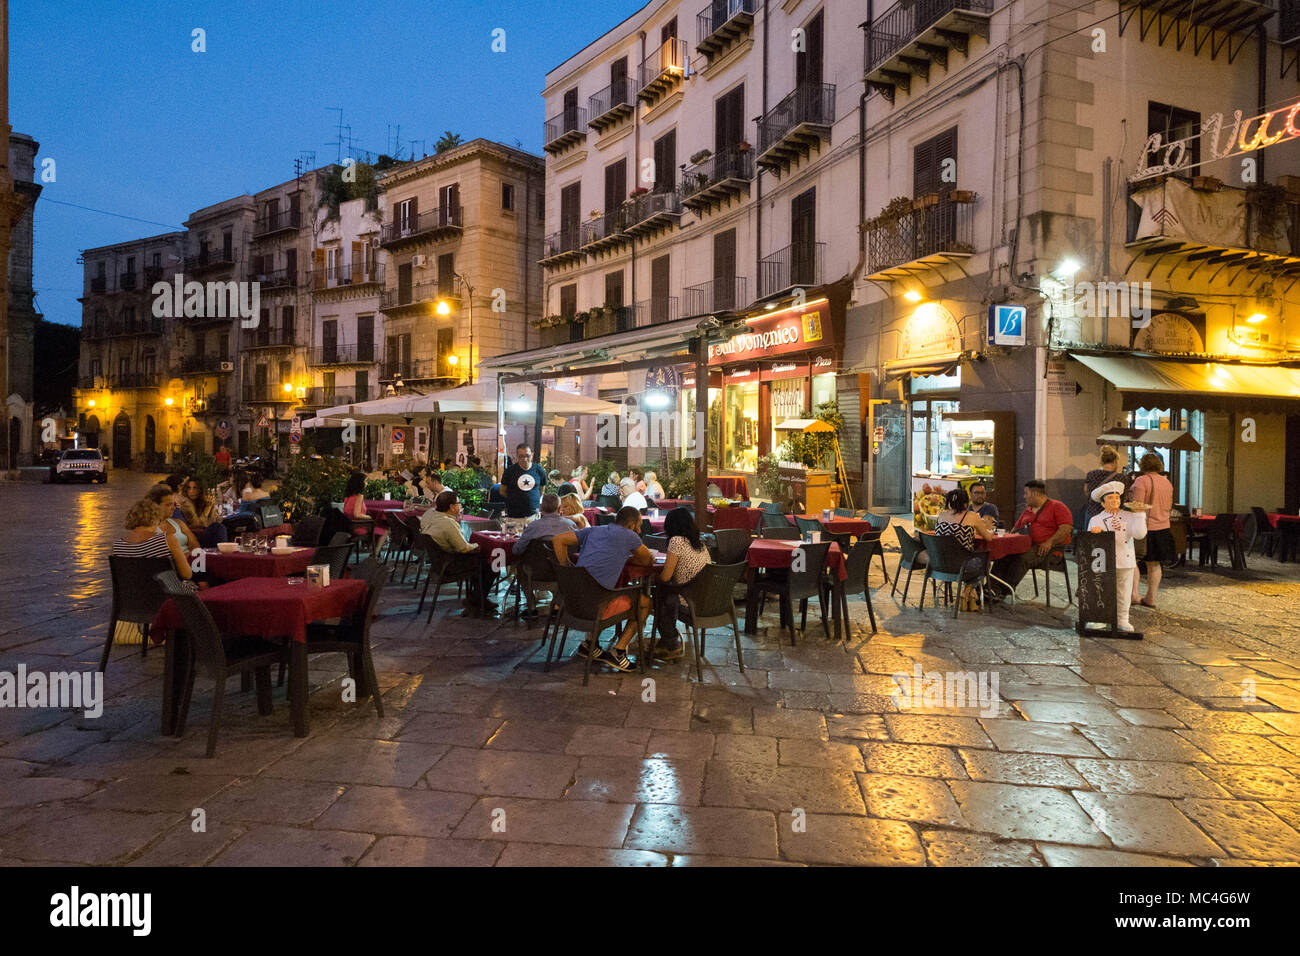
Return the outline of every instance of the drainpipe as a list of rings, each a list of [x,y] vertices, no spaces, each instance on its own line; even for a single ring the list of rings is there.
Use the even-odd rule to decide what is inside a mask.
[[[761,242],[763,215],[763,193],[762,189],[763,175],[762,167],[755,162],[755,193],[756,197],[755,240],[755,292],[759,293],[761,287],[762,261]],[[770,26],[768,0],[763,0],[763,12],[762,81],[761,88],[762,112],[757,122],[761,123],[768,111],[769,45]],[[755,155],[761,148],[761,134],[756,146]]]
[[[633,103],[634,125],[633,188],[639,188],[640,150],[640,113],[637,103]],[[630,307],[633,309],[632,322],[636,323],[635,307],[637,300],[637,270],[636,241],[635,236],[631,242],[630,261],[630,293],[629,297]],[[639,43],[639,60],[636,83],[640,82],[640,69],[646,58],[646,31],[640,31],[638,35]],[[628,383],[630,388],[631,381],[629,377]],[[625,307],[629,306],[626,302]]]

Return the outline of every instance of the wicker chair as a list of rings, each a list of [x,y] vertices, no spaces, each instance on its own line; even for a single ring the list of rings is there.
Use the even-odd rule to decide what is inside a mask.
[[[118,623],[123,622],[139,625],[142,631],[141,657],[147,654],[149,639],[149,626],[168,598],[154,576],[162,572],[175,569],[171,557],[134,558],[109,554],[109,563],[112,586],[112,602],[110,620],[99,668],[101,673],[106,670]]]
[[[607,628],[631,621],[637,621],[637,651],[639,668],[644,674],[643,630],[637,613],[641,588],[638,584],[616,589],[603,588],[585,569],[556,563],[555,569],[563,601],[551,638],[544,669],[549,672],[551,661],[555,656],[557,636],[561,656],[570,629],[575,628],[585,633],[588,650],[585,663],[584,686],[589,682],[592,655],[599,648],[598,635]],[[620,613],[607,614],[607,607],[620,595],[628,595],[630,608]],[[561,626],[565,629],[562,637],[558,632]]]
[[[798,601],[801,614],[800,630],[806,630],[807,605],[811,598],[816,597],[819,603],[823,628],[828,640],[830,636],[826,613],[827,594],[824,585],[824,578],[831,541],[814,544],[803,544],[801,549],[805,555],[804,569],[800,571],[789,569],[784,576],[763,575],[756,579],[756,589],[762,594],[774,594],[780,598],[782,624],[788,628],[791,644],[795,644],[793,613],[794,602]]]
[[[681,615],[682,622],[690,631],[698,681],[702,681],[701,662],[704,658],[707,629],[711,627],[732,627],[739,669],[743,674],[744,668],[738,623],[731,595],[748,568],[742,560],[738,563],[706,565],[679,593],[686,605]]]

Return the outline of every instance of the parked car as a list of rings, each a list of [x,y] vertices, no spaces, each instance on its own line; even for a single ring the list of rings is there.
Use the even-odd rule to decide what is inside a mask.
[[[107,464],[100,449],[70,449],[63,452],[54,468],[52,480],[55,484],[71,480],[84,480],[104,483],[108,481]]]

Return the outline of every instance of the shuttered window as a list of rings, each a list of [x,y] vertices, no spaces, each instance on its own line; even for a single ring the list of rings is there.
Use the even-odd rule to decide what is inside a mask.
[[[945,193],[956,188],[956,182],[943,182],[944,161],[951,159],[956,174],[958,155],[957,127],[953,127],[917,145],[914,149],[914,197],[920,197],[934,192]]]

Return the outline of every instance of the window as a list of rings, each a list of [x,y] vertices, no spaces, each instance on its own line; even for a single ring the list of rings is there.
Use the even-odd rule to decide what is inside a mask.
[[[654,171],[655,175],[654,192],[659,193],[664,193],[673,191],[676,185],[675,175],[677,166],[676,157],[676,139],[675,130],[672,130],[654,141]]]
[[[668,255],[664,255],[651,261],[651,311],[650,322],[656,324],[668,321],[672,318],[670,314],[670,292],[669,271],[670,259]]]
[[[126,262],[126,273],[130,276],[134,276],[136,272],[136,257],[132,256],[128,256]]]
[[[397,304],[401,305],[410,303],[412,299],[413,264],[409,261],[398,266],[398,286],[397,293],[398,299]]]
[[[677,18],[674,17],[661,28],[661,45],[671,39],[677,38]]]
[[[337,270],[340,250],[337,248],[328,248],[326,251],[326,260],[327,278],[332,279],[338,279],[339,275]]]
[[[560,287],[560,315],[567,317],[571,317],[575,315],[577,311],[577,284],[570,284]]]
[[[823,14],[820,10],[805,26],[805,45],[803,51],[796,51],[796,87],[820,87],[823,83]]]
[[[196,332],[194,335],[194,352],[195,356],[200,357],[204,356],[206,352],[206,334],[202,332]],[[225,337],[228,338],[228,332]],[[223,358],[225,353],[222,352]]]
[[[95,378],[102,377],[102,361],[99,359],[92,359],[90,362],[90,377]]]
[[[454,269],[454,253],[439,254],[438,261],[438,296],[443,297],[455,295],[455,283],[456,277]]]
[[[162,269],[162,258],[160,252],[154,252],[152,255],[152,265],[154,269]]]
[[[223,257],[222,261],[229,262],[233,262],[233,232],[227,229],[223,234]]]
[[[106,263],[104,260],[100,260],[97,264],[97,277],[102,280],[106,278]]]
[[[130,357],[120,357],[119,362],[119,376],[123,383],[130,376]]]
[[[515,188],[513,184],[509,183],[502,183],[501,198],[501,206],[503,210],[510,211],[514,211],[515,207]]]
[[[629,86],[627,82],[628,72],[628,59],[625,55],[611,64],[610,70],[611,94],[609,106],[624,105],[631,103]]]
[[[560,229],[561,237],[561,247],[566,250],[577,248],[580,223],[581,219],[580,194],[580,183],[574,183],[565,187],[561,191]],[[609,175],[607,170],[607,185]]]
[[[219,333],[218,342],[218,356],[221,361],[229,361],[230,352],[229,347],[230,338],[229,333]],[[198,339],[199,343],[202,344],[202,339]]]
[[[920,197],[934,192],[945,193],[955,188],[957,183],[944,180],[944,172],[947,160],[952,160],[952,164],[959,169],[958,158],[958,129],[954,127],[920,143],[914,147],[914,197]]]
[[[282,360],[279,364],[279,382],[282,384],[292,382],[292,362],[289,360]],[[283,388],[280,389],[282,393],[279,397],[283,398]]]
[[[285,275],[288,282],[296,284],[297,270],[297,249],[293,248],[289,248],[285,250]]]
[[[446,224],[454,222],[458,218],[459,210],[459,185],[457,183],[439,188],[439,203],[441,223]]]
[[[362,315],[357,318],[357,360],[369,362],[374,360],[374,315]]]
[[[417,215],[417,201],[414,197],[398,203],[397,212],[397,222],[399,234],[403,236],[408,235],[415,230]]]
[[[122,314],[122,327],[124,332],[131,332],[136,330],[136,316],[134,306],[124,306]]]
[[[713,311],[734,309],[743,304],[736,301],[736,229],[731,229],[714,235],[713,260],[713,300],[711,306]]]
[[[606,274],[604,280],[604,306],[617,309],[615,331],[626,331],[630,327],[629,310],[624,308],[624,271],[620,269]]]
[[[1196,168],[1200,161],[1200,137],[1196,135],[1201,131],[1199,112],[1185,110],[1161,103],[1148,102],[1148,137],[1157,133],[1161,135],[1163,144],[1196,136],[1186,143],[1187,166],[1189,173]]]
[[[331,363],[337,360],[337,319],[327,319],[322,322],[322,362]]]
[[[717,99],[715,106],[715,151],[719,156],[730,153],[740,142],[745,141],[744,130],[745,123],[744,114],[744,85],[742,84]]]
[[[334,404],[336,381],[336,373],[332,372],[322,373],[322,397],[324,402],[328,404]]]
[[[442,377],[451,377],[455,375],[455,368],[448,362],[448,357],[454,353],[454,347],[453,342],[454,330],[450,327],[437,329],[437,374]]]
[[[563,94],[563,116],[561,133],[575,132],[579,127],[577,110],[578,98],[578,88],[572,88]]]
[[[791,262],[790,285],[797,286],[816,284],[821,277],[817,275],[816,242],[816,192],[815,187],[794,198],[791,203]]]
[[[368,371],[364,370],[360,370],[355,373],[355,392],[354,401],[361,402],[369,400]]]
[[[545,220],[545,198],[544,194],[539,192],[537,195],[536,210],[536,217],[540,220]]]
[[[627,159],[621,159],[605,168],[605,182],[604,213],[606,217],[613,217],[628,194],[627,183]]]
[[[295,324],[295,313],[293,305],[284,305],[282,309],[281,324],[283,339],[282,341],[291,342],[294,336]]]

